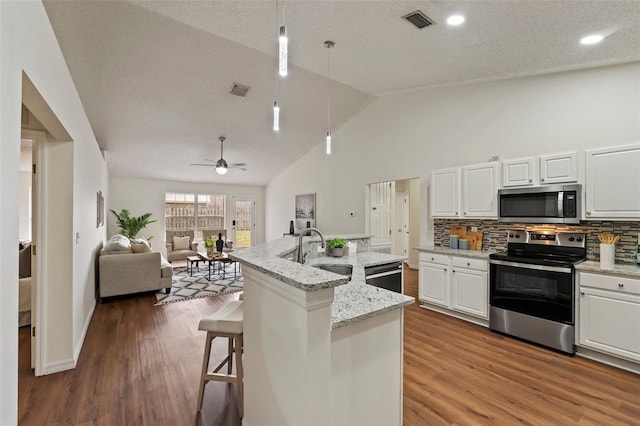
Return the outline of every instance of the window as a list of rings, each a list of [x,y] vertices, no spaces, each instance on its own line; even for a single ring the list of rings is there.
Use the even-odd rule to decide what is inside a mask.
[[[209,194],[167,193],[165,195],[165,226],[167,231],[187,231],[194,230],[195,240],[202,240],[202,230],[220,230],[225,229],[225,195]]]

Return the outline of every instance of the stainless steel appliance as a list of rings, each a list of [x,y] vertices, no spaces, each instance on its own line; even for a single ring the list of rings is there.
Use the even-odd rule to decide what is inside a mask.
[[[513,189],[502,189],[498,191],[499,211],[499,221],[511,223],[544,223],[567,224],[579,224],[581,214],[581,185],[575,184],[573,185],[561,185]]]
[[[490,329],[556,349],[571,354],[575,354],[574,337],[575,307],[575,264],[586,259],[585,234],[581,233],[546,231],[509,231],[507,242],[507,252],[490,254],[490,314],[489,325]]]
[[[365,267],[365,282],[371,285],[400,293],[402,293],[402,262],[394,262],[385,264]]]

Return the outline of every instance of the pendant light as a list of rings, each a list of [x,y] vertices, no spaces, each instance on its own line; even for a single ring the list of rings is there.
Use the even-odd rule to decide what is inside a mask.
[[[277,99],[278,94],[278,76],[276,75],[275,83],[276,93],[276,99],[273,104],[273,130],[278,133],[280,129],[280,110],[279,103]],[[278,0],[276,0],[275,20],[275,24],[277,35],[281,32],[278,29],[278,10],[279,12],[278,4]],[[279,42],[278,47],[279,45],[278,57],[279,55],[279,72],[281,69],[280,60],[282,59],[281,52],[282,54],[280,37],[278,37]],[[281,30],[285,27],[284,26],[279,29]],[[285,63],[285,72],[286,70],[286,61]],[[285,30],[285,36],[286,34],[286,28]],[[286,49],[286,43],[285,45],[285,51]]]
[[[278,39],[279,53],[278,51],[279,63],[279,75],[283,77],[287,76],[288,72],[288,39],[285,25],[284,24],[284,6],[283,4],[282,21],[283,25],[279,27]]]
[[[327,122],[326,145],[326,154],[329,155],[331,154],[331,137],[330,114],[330,49],[336,44],[332,41],[326,40],[323,45],[327,48]]]
[[[279,112],[280,110],[278,100],[274,101],[273,112],[273,130],[277,132],[278,131],[280,130],[279,123]]]
[[[279,35],[279,75],[283,77],[287,76],[288,72],[288,68],[287,64],[288,60],[288,39],[286,33],[286,27],[284,26],[280,26]]]

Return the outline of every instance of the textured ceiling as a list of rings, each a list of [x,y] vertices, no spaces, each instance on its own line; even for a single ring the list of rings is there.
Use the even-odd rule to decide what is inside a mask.
[[[99,144],[106,150],[110,173],[116,175],[203,182],[239,183],[264,185],[280,171],[322,142],[327,128],[327,51],[322,42],[332,39],[337,44],[331,51],[331,120],[333,131],[379,96],[424,87],[506,78],[635,61],[640,60],[640,1],[569,0],[473,1],[280,1],[277,15],[275,1],[84,1],[46,0],[44,4]],[[271,107],[276,95],[276,15],[282,23],[284,9],[290,52],[289,77],[278,81],[277,97],[282,107],[281,133],[271,131]],[[224,159],[231,163],[247,162],[249,171],[232,170],[220,177],[212,169],[192,167],[188,164],[219,159],[219,135],[226,135]],[[418,8],[436,23],[420,31],[400,17]],[[582,47],[577,40],[595,31],[608,36],[597,46]],[[244,99],[227,94],[234,81],[252,87]],[[463,13],[467,20],[461,27],[448,27],[444,21],[450,13]]]

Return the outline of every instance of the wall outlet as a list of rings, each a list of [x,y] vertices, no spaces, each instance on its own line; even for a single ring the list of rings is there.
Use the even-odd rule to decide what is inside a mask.
[[[474,226],[475,227],[471,227],[471,231],[473,232],[477,232],[478,230],[478,228]]]

